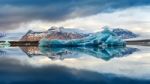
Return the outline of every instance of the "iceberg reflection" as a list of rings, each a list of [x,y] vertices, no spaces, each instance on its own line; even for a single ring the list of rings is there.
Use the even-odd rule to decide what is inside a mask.
[[[0,49],[0,56],[5,56],[7,54],[6,51],[4,51]]]
[[[121,57],[126,56],[135,52],[140,49],[128,47],[113,47],[105,48],[89,47],[75,47],[73,48],[69,47],[61,48],[57,48],[41,47],[21,47],[22,50],[25,54],[26,52],[26,55],[30,57],[39,56],[46,56],[53,60],[58,60],[56,59],[63,60],[66,58],[76,58],[87,55],[97,57],[95,58],[99,58],[107,61],[108,60],[109,60],[115,57]],[[14,54],[20,54],[19,52],[17,53],[18,52],[13,52],[11,48],[11,50],[7,49],[3,49],[1,50],[0,51],[0,56],[6,56]]]
[[[104,48],[87,47],[83,47],[69,48],[71,47],[67,48],[68,47],[64,48],[57,48],[41,47],[25,47],[21,49],[30,57],[39,56],[46,56],[53,60],[59,59],[62,60],[66,58],[76,58],[81,56],[85,56],[83,54],[89,55],[90,56],[94,56],[94,57],[102,59],[107,61],[108,60],[109,60],[115,57],[121,57],[131,54],[139,49],[135,48],[125,47],[112,47],[106,48],[102,49]]]

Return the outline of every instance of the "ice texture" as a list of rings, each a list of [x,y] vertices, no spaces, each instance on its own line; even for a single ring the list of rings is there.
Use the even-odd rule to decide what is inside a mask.
[[[124,46],[126,44],[125,41],[124,41],[120,38],[114,33],[107,28],[106,27],[103,31],[95,33],[83,38],[79,39],[77,39],[63,40],[57,39],[49,40],[45,38],[41,40],[40,39],[39,46],[52,47],[102,47],[106,46],[104,47],[111,46]]]

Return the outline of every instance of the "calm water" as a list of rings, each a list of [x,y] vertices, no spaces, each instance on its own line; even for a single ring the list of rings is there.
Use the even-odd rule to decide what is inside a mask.
[[[130,47],[122,48],[108,48],[104,49],[92,48],[59,48],[27,47],[20,47],[0,48],[0,84],[48,84],[52,83],[57,84],[150,84],[150,52],[150,47],[138,46],[128,46]]]

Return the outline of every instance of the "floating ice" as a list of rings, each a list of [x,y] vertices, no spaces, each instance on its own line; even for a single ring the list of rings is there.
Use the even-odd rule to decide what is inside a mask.
[[[52,47],[97,47],[112,46],[125,46],[125,41],[124,41],[118,37],[115,35],[117,34],[115,34],[107,28],[106,28],[101,32],[99,32],[92,34],[91,35],[84,38],[79,39],[63,40],[57,39],[49,40],[45,38],[41,40],[40,39],[40,43],[39,46]]]
[[[5,48],[10,47],[11,44],[7,41],[3,42],[0,43],[0,48]]]

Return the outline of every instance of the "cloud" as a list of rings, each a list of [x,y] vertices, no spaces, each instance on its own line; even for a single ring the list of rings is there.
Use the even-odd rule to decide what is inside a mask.
[[[83,17],[93,15],[98,13],[102,13],[107,12],[107,13],[116,11],[117,10],[121,10],[126,8],[140,6],[149,5],[150,3],[150,1],[148,0],[0,0],[0,29],[3,30],[8,30],[17,28],[22,24],[32,21],[40,20],[43,21],[55,22],[64,21],[70,19],[79,17]]]
[[[142,32],[147,33],[145,32],[149,33],[150,31],[150,24],[149,26],[150,20],[150,16],[149,18],[150,10],[149,12],[150,6],[139,6],[141,7],[136,7],[128,8],[123,10],[110,13],[100,13],[86,17],[83,17],[71,19],[64,21],[57,22],[53,23],[48,21],[34,21],[27,24],[23,26],[19,29],[25,28],[29,28],[35,30],[38,28],[39,29],[44,30],[42,29],[46,30],[51,26],[59,26],[57,27],[63,26],[67,28],[75,28],[87,30],[93,32],[102,30],[101,29],[101,27],[106,26],[108,26],[114,28],[122,28],[127,29],[134,32],[138,33]]]

